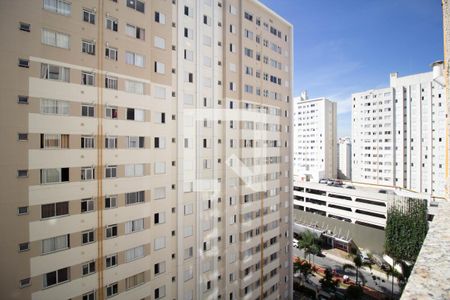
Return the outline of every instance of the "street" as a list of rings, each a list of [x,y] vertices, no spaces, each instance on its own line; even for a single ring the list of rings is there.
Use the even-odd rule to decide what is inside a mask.
[[[392,285],[391,277],[386,281],[386,275],[382,273],[376,272],[375,273],[366,267],[361,267],[359,274],[359,280],[364,280],[366,286],[379,291],[387,295],[391,295]],[[317,264],[324,267],[329,267],[333,269],[338,273],[342,275],[348,275],[353,282],[355,280],[356,272],[355,270],[349,270],[343,271],[342,267],[343,263],[353,264],[350,260],[344,261],[344,259],[340,258],[340,261],[333,260],[328,257],[324,257],[314,256],[311,255],[311,263]],[[293,248],[293,254],[303,259],[304,257],[304,251],[297,248]],[[398,284],[396,279],[394,279],[394,293],[397,297],[399,290]],[[315,283],[319,281],[311,277],[311,281]],[[373,279],[372,275],[376,275],[375,279]]]

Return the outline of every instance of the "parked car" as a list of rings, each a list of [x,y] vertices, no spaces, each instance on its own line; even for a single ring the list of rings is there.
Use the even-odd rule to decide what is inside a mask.
[[[327,178],[323,178],[319,180],[319,183],[322,184],[327,184],[328,180]]]
[[[344,188],[351,189],[355,189],[355,187],[350,185],[348,185]]]
[[[298,240],[297,239],[293,239],[293,244],[292,242],[293,247],[298,248]]]

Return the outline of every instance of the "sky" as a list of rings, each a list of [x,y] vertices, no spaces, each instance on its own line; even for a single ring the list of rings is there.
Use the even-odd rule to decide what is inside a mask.
[[[338,137],[351,136],[351,93],[389,86],[389,73],[398,71],[400,76],[431,71],[430,64],[435,61],[443,59],[443,42],[441,0],[259,0],[290,22],[294,27],[294,97],[299,96],[301,91],[307,90],[310,98],[325,97],[338,103]]]

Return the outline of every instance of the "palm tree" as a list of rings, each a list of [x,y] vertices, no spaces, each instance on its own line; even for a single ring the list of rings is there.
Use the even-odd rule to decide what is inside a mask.
[[[314,264],[314,258],[315,256],[320,254],[321,250],[321,248],[319,244],[315,243],[310,247],[310,252],[313,256],[313,266]]]
[[[359,270],[360,268],[364,266],[368,266],[371,270],[371,264],[362,261],[361,257],[359,255],[355,255],[353,259],[353,265],[351,264],[344,264],[343,267],[344,271],[347,269],[352,269],[356,271],[356,276],[355,283],[358,284]]]
[[[315,244],[315,240],[314,236],[311,232],[307,231],[305,231],[302,235],[300,240],[299,241],[298,246],[299,244],[299,249],[303,249],[304,253],[304,258],[306,259],[307,254],[309,258],[310,255],[311,253],[311,247]]]
[[[394,259],[392,267],[391,265],[388,265],[387,269],[385,270],[388,280],[390,275],[392,278],[391,296],[391,299],[394,299],[394,277],[399,278],[400,274],[395,268],[396,261]]]

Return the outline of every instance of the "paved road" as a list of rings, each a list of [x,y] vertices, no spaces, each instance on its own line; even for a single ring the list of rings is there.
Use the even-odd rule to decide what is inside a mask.
[[[392,285],[391,276],[389,281],[381,274],[377,274],[375,281],[372,277],[373,272],[365,267],[360,269],[359,275],[360,281],[362,277],[365,281],[365,285],[369,287],[377,290],[386,294],[387,295],[391,294]],[[354,281],[356,276],[355,271],[351,270],[347,270],[344,272],[342,268],[342,262],[333,260],[329,257],[316,257],[311,256],[311,263],[315,262],[313,263],[326,267],[331,267],[332,269],[336,269],[337,272],[343,275],[344,274],[349,275],[350,279]],[[294,247],[293,252],[294,256],[304,258],[304,251]],[[394,279],[394,293],[398,298],[399,289],[398,284],[396,279]],[[347,263],[351,263],[350,261]]]

